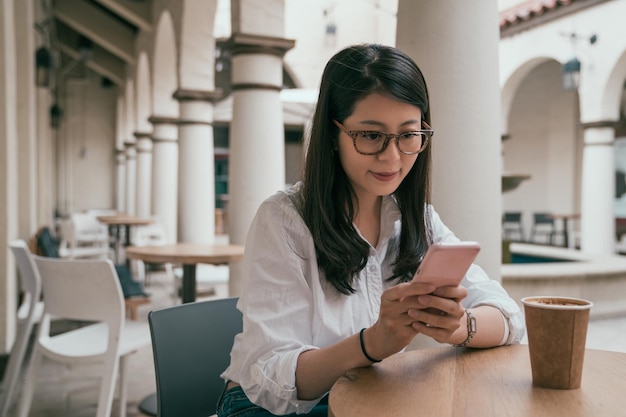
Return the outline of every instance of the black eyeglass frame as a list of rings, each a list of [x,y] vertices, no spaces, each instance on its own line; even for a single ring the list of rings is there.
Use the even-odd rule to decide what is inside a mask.
[[[377,155],[383,153],[387,148],[391,139],[394,138],[399,152],[406,155],[413,155],[421,153],[428,145],[431,139],[434,134],[434,130],[423,120],[421,125],[427,129],[425,129],[401,132],[402,133],[389,133],[373,130],[349,130],[336,120],[332,120],[340,129],[342,131],[352,139],[354,148],[357,153],[364,155]],[[358,135],[363,133],[377,133],[385,136],[385,140],[381,149],[375,152],[363,152],[358,149],[356,142]],[[400,147],[400,137],[408,133],[417,133],[424,134],[424,138],[425,138],[421,147],[418,151],[410,152],[403,151]]]

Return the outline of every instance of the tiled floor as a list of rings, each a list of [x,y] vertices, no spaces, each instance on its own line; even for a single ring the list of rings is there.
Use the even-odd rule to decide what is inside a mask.
[[[98,385],[98,366],[77,366],[70,368],[48,362],[40,375],[30,416],[45,417],[91,417],[95,415]],[[130,368],[127,415],[131,417],[144,417],[137,407],[140,401],[155,391],[154,373],[151,348],[145,348],[133,355],[129,362]],[[626,352],[626,317],[611,319],[593,320],[590,324],[587,341],[588,348]],[[173,297],[174,285],[165,274],[156,272],[151,274],[151,284],[147,289],[152,295],[152,304],[139,307],[139,320],[147,321],[147,313],[152,309],[170,305],[176,302]],[[114,399],[112,417],[118,417],[117,402]],[[224,289],[218,289],[218,296],[223,295]]]

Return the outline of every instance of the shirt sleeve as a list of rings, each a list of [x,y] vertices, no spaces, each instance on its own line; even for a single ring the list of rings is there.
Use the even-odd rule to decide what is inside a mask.
[[[307,268],[316,268],[316,259],[310,259],[314,254],[306,244],[311,238],[302,235],[309,233],[295,210],[286,208],[277,202],[267,201],[261,205],[248,232],[243,268],[246,281],[238,306],[244,315],[244,331],[237,337],[231,357],[231,364],[236,363],[238,375],[230,375],[242,388],[251,401],[275,414],[306,413],[320,401],[298,401],[295,381],[296,364],[301,352],[318,348],[312,345],[312,297],[308,280],[312,279]]]
[[[484,305],[489,305],[499,309],[507,323],[509,328],[509,333],[507,339],[503,344],[510,344],[519,343],[524,336],[525,330],[525,324],[522,311],[519,306],[508,294],[499,281],[490,278],[482,268],[475,264],[471,265],[461,284],[468,290],[468,296],[464,299],[462,303],[465,308],[472,308]],[[434,237],[434,241],[447,242],[461,241],[454,234],[441,220],[439,216],[431,206],[430,211]]]

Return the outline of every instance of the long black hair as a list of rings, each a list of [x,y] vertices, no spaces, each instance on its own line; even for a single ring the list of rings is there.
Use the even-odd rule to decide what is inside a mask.
[[[324,271],[327,280],[341,293],[348,295],[354,292],[353,282],[358,273],[365,267],[369,253],[369,244],[361,238],[353,225],[355,209],[353,201],[354,191],[342,167],[336,151],[339,131],[333,120],[342,122],[351,115],[357,102],[372,93],[379,93],[418,107],[422,113],[422,120],[430,124],[429,102],[427,88],[423,75],[413,60],[407,55],[395,48],[376,44],[353,45],[339,52],[330,59],[323,72],[318,100],[311,128],[305,163],[303,196],[301,214],[314,239],[319,269]],[[412,168],[393,195],[400,209],[402,224],[398,253],[394,263],[393,274],[389,279],[400,282],[409,280],[415,272],[430,242],[430,228],[425,211],[430,198],[431,145],[421,152]]]

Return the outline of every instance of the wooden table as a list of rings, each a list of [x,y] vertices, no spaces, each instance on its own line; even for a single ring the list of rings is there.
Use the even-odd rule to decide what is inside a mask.
[[[115,215],[111,215],[97,216],[98,221],[108,226],[110,231],[116,238],[115,246],[116,264],[119,257],[118,250],[118,246],[120,239],[120,227],[125,226],[125,238],[124,247],[127,247],[131,245],[131,236],[130,232],[131,226],[146,225],[153,223],[154,219],[142,218],[124,213],[120,213]]]
[[[218,265],[240,260],[243,257],[244,247],[239,245],[216,245],[185,243],[175,243],[177,244],[153,246],[131,246],[126,248],[127,258],[140,260],[153,263],[166,263],[183,264],[182,303],[195,301],[196,295],[196,263],[202,263]]]
[[[381,416],[408,417],[461,417],[465,416],[498,417],[611,416],[626,416],[626,353],[621,353],[587,349],[585,356],[581,389],[571,390],[556,390],[533,387],[529,355],[527,344],[488,349],[465,349],[449,347],[410,351],[397,354],[369,368],[358,368],[350,371],[338,380],[330,391],[329,404],[329,417],[377,417]]]

